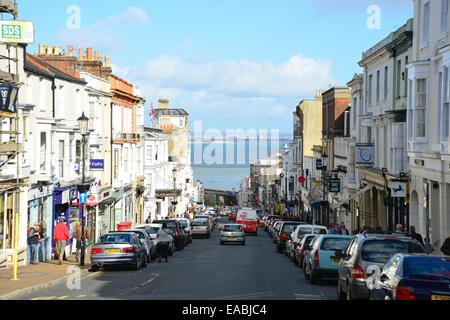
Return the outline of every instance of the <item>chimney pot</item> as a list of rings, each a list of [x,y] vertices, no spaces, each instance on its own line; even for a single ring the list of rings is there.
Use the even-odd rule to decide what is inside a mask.
[[[83,49],[79,49],[79,58],[78,56],[79,60],[83,60]]]
[[[70,55],[72,58],[73,54],[73,46],[69,46],[68,49],[69,53],[69,57]]]
[[[93,58],[92,52],[92,48],[87,48],[87,60],[92,60]]]

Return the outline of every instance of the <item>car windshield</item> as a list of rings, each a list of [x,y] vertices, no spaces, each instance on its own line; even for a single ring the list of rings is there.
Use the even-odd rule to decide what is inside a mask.
[[[415,243],[406,241],[394,240],[388,240],[385,239],[381,240],[368,240],[364,242],[362,247],[361,256],[362,260],[367,261],[373,262],[386,263],[394,255],[398,253],[424,253],[424,249],[419,245]]]
[[[204,226],[206,225],[206,221],[204,220],[195,220],[192,222],[192,226]]]
[[[321,250],[328,251],[330,251],[343,250],[347,245],[351,239],[341,238],[325,238],[322,242],[321,246]]]
[[[223,231],[228,232],[237,232],[242,231],[242,227],[238,225],[226,225],[225,227],[224,225]]]
[[[179,222],[181,226],[181,227],[185,228],[188,227],[188,224],[186,220],[179,220]]]
[[[312,232],[312,228],[300,228],[298,232],[298,237],[302,237],[300,236],[307,234],[311,234]]]
[[[297,228],[298,224],[284,224],[282,232],[284,234],[290,234]]]
[[[101,243],[131,243],[131,235],[129,234],[105,234],[107,235],[103,235],[100,240]]]
[[[450,258],[428,257],[410,257],[405,259],[404,264],[404,268],[403,272],[405,276],[411,276],[416,277],[420,276],[433,277],[441,277],[445,278],[450,279]]]

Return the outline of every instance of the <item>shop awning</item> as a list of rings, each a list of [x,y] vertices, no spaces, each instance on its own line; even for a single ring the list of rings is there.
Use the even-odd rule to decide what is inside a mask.
[[[333,210],[334,210],[340,207],[344,204],[358,197],[358,196],[375,187],[375,185],[373,184],[368,184],[368,185],[347,199],[346,199],[335,204],[330,204],[330,208]]]

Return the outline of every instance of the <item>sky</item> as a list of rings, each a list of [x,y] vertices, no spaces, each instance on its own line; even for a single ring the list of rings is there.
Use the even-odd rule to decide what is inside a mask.
[[[413,0],[240,0],[196,0],[184,1],[124,0],[120,1],[88,0],[19,0],[19,20],[32,20],[35,28],[35,44],[29,45],[28,52],[37,52],[38,44],[68,46],[73,45],[75,49],[91,47],[102,55],[109,55],[114,74],[140,87],[146,101],[146,124],[151,125],[149,113],[152,100],[156,109],[160,98],[169,99],[171,108],[184,108],[190,115],[191,129],[195,121],[202,121],[203,130],[217,129],[223,132],[228,129],[278,130],[283,133],[292,131],[293,112],[301,100],[314,98],[316,90],[325,90],[333,86],[345,86],[360,69],[358,65],[363,51],[369,49],[413,17]]]

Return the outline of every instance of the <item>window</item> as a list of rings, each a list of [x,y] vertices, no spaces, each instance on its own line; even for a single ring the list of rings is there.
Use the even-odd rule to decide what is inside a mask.
[[[398,60],[397,63],[397,67],[396,84],[396,95],[397,99],[401,97],[401,85],[402,71],[401,66],[402,68],[401,60]]]
[[[411,93],[408,97],[408,116],[407,114],[408,120],[408,137],[411,138],[413,137],[413,110],[412,97]],[[412,89],[413,82],[412,80],[408,80],[408,85],[410,89],[411,91]]]
[[[424,4],[423,15],[422,24],[423,22],[422,29],[422,39],[421,44],[424,46],[428,44],[429,40],[429,36],[430,16],[430,2],[428,2]]]
[[[119,161],[119,153],[117,149],[115,150],[114,151],[114,179],[118,179],[118,175]]]
[[[416,137],[425,138],[426,136],[426,110],[427,106],[426,79],[417,79],[416,96],[415,114],[416,130]]]
[[[46,157],[47,159],[46,152],[46,132],[41,132],[40,141],[40,170],[43,172],[47,171],[46,170]]]
[[[405,69],[403,78],[405,90],[404,97],[407,97],[408,95],[408,69],[406,68],[407,64],[408,66],[409,60],[407,55],[405,59]]]
[[[405,170],[406,153],[405,148],[406,150],[406,141],[404,132],[405,128],[405,123],[395,123],[391,128],[391,150],[390,154],[391,158],[390,164],[393,172],[401,172]]]
[[[449,17],[448,16],[449,0],[442,0],[441,5],[441,33],[446,33],[447,31],[448,25],[448,21]]]
[[[94,130],[95,128],[96,123],[95,120],[95,105],[94,101],[90,101],[89,104],[89,130]]]
[[[444,99],[443,108],[442,119],[443,123],[442,127],[443,132],[442,132],[444,140],[447,141],[450,134],[450,68],[445,68],[444,78],[443,93],[443,101]]]
[[[75,158],[75,162],[81,165],[81,142],[80,140],[76,140],[76,145]],[[79,174],[80,174],[82,169],[80,168],[81,169],[76,172]]]
[[[380,101],[380,71],[377,71],[376,88],[376,102],[379,103]]]
[[[128,156],[129,156],[128,152],[128,148],[125,148],[124,151],[124,172],[128,172]]]
[[[60,178],[64,178],[64,169],[65,155],[64,144],[64,140],[60,140],[59,143],[59,176]]]
[[[357,123],[356,125],[357,111],[357,102],[358,102],[357,98],[354,98],[353,103],[352,110],[353,108],[353,126],[356,127]]]
[[[368,104],[370,105],[372,102],[372,98],[373,82],[373,75],[370,75],[369,78],[368,96]]]
[[[350,165],[349,176],[349,180],[353,182],[355,181],[356,173],[355,156],[355,147],[351,146],[353,147],[350,147]]]
[[[387,100],[388,98],[388,68],[386,65],[384,72],[384,100]]]

